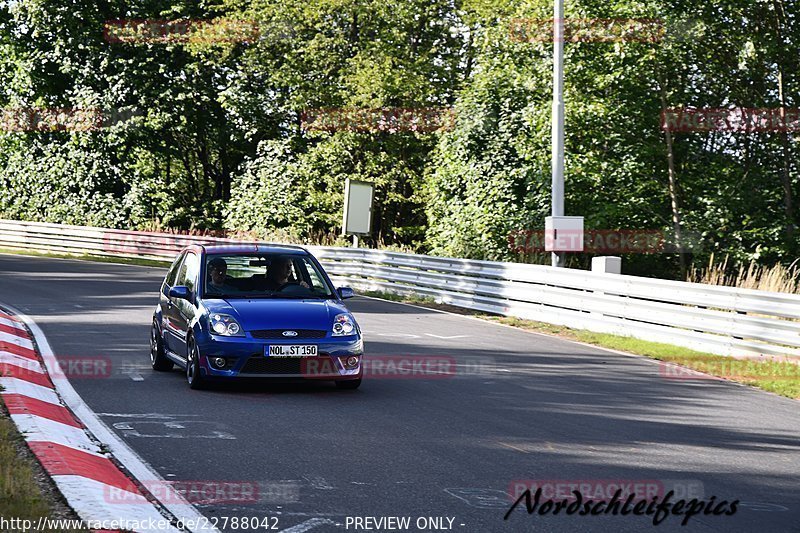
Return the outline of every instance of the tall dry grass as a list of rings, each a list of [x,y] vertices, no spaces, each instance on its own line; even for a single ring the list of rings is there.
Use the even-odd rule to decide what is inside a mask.
[[[715,262],[715,258],[712,253],[707,266],[698,268],[692,268],[687,275],[687,281],[697,283],[711,284],[758,290],[796,294],[800,294],[800,258],[788,266],[777,264],[769,266],[761,265],[752,260],[749,264],[729,264],[729,259],[727,255],[722,263]]]

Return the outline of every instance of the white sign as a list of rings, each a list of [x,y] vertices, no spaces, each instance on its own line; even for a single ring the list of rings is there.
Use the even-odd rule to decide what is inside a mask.
[[[343,224],[343,234],[348,235],[369,235],[371,232],[372,208],[374,191],[374,187],[372,183],[347,179],[345,186],[345,194]]]

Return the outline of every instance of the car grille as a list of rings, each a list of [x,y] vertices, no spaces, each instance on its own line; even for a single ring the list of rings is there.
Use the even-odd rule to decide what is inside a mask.
[[[251,356],[240,371],[240,374],[302,374],[301,366],[302,362],[302,358],[271,358],[260,355]]]
[[[284,339],[288,340],[295,339],[324,338],[327,334],[326,330],[303,329],[294,329],[286,328],[284,329],[278,329],[256,330],[251,331],[251,335],[255,338],[260,339]],[[295,336],[284,336],[283,331],[294,331],[298,334]]]

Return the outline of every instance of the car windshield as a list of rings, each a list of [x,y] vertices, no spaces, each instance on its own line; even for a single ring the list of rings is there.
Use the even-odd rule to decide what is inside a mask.
[[[284,254],[252,253],[224,255],[210,254],[206,256],[205,297],[210,298],[292,298],[297,299],[320,298],[333,298],[334,293],[322,274],[308,256]]]

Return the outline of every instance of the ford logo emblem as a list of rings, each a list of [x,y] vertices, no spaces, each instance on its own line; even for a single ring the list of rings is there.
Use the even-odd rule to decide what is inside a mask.
[[[282,332],[282,335],[288,337],[294,337],[298,335],[299,334],[295,331],[289,330]]]

